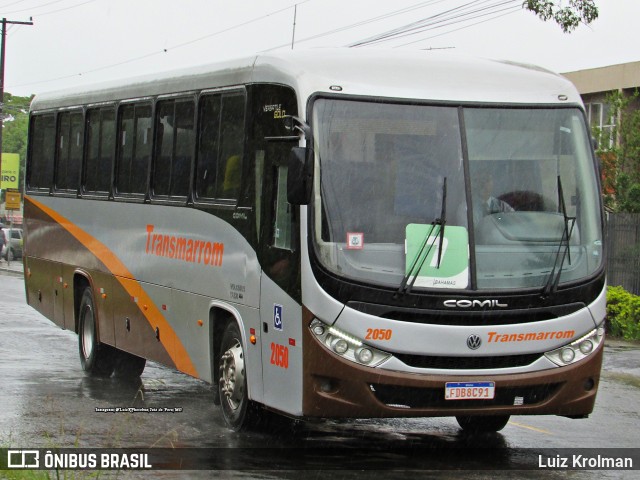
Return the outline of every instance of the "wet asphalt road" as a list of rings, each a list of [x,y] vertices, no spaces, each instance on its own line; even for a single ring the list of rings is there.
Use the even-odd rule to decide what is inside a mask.
[[[254,447],[282,447],[294,457],[300,453],[300,446],[312,452],[320,448],[330,448],[331,456],[313,455],[300,461],[285,459],[286,468],[307,469],[303,472],[280,469],[276,458],[257,458],[265,467],[242,469],[243,461],[231,460],[230,469],[214,472],[216,478],[333,478],[411,478],[541,478],[638,478],[638,472],[604,471],[501,471],[518,464],[524,449],[565,448],[635,448],[640,446],[640,345],[607,340],[605,364],[595,411],[588,420],[574,420],[558,417],[513,417],[503,431],[494,435],[473,437],[462,435],[454,418],[335,421],[298,425],[283,421],[272,421],[259,430],[247,433],[233,433],[224,426],[219,410],[211,401],[211,385],[149,362],[139,382],[127,383],[113,379],[94,379],[85,376],[80,368],[76,335],[60,329],[25,303],[22,278],[0,271],[0,446],[5,448],[120,447],[150,448],[207,447],[219,452],[241,452],[248,456]],[[211,472],[154,471],[152,476],[162,478],[212,478]],[[95,410],[110,407],[152,408],[163,412],[105,413]],[[459,449],[464,454],[438,456],[431,453],[444,449]],[[117,478],[143,478],[143,473],[126,472]],[[370,461],[383,471],[377,473],[362,467]],[[458,470],[425,471],[430,468],[450,467],[453,462]],[[483,449],[480,455],[468,455],[466,448]],[[409,475],[402,471],[402,464],[414,469]],[[416,463],[416,451],[425,452]]]

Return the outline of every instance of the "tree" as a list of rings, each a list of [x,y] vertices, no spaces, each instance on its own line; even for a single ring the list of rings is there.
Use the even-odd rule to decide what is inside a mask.
[[[5,93],[3,109],[3,119],[2,151],[5,153],[18,153],[20,157],[20,178],[24,179],[27,145],[28,115],[29,105],[32,97],[24,97],[14,96],[9,93]]]
[[[616,124],[613,132],[606,132],[595,129],[593,133],[599,145],[606,146],[597,152],[601,161],[603,172],[603,185],[605,205],[615,211],[640,213],[640,108],[640,92],[636,90],[629,95],[619,91],[610,92],[605,102],[611,106],[609,113],[608,125]],[[610,134],[617,140],[612,148],[608,148]]]
[[[534,13],[544,21],[553,20],[562,28],[563,32],[568,33],[576,29],[580,23],[589,24],[598,18],[598,10],[595,4],[595,0],[569,0],[567,5],[563,6],[562,0],[553,1],[551,0],[525,0],[524,7]]]

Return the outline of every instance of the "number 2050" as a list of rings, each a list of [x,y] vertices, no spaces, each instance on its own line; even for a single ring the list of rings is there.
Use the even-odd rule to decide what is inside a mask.
[[[365,340],[390,340],[392,336],[392,329],[367,329]]]

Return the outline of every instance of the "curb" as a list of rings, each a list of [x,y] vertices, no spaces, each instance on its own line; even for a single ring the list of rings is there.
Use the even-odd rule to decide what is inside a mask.
[[[19,277],[23,277],[24,275],[22,264],[18,262],[15,262],[19,264],[19,266],[17,269],[8,268],[5,263],[5,265],[0,266],[0,275],[5,275]]]

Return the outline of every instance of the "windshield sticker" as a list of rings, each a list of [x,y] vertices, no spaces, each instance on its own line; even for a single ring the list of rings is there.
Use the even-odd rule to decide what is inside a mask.
[[[424,224],[409,224],[406,228],[406,241],[405,245],[406,261],[406,273],[410,276],[407,283],[416,287],[462,289],[468,287],[469,267],[469,246],[467,228],[458,226],[446,226],[441,238],[439,225],[434,229],[432,225]],[[442,252],[438,254],[441,247]]]
[[[347,240],[346,249],[363,249],[364,245],[363,233],[355,232],[347,232]]]

